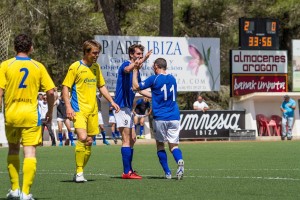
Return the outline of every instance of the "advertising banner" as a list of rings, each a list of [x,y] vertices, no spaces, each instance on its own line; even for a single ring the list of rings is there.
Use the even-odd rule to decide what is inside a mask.
[[[225,138],[229,137],[229,129],[238,130],[245,129],[245,111],[233,111],[229,110],[217,111],[206,111],[206,112],[191,110],[180,110],[180,122],[181,128],[180,135],[180,139],[197,138]]]
[[[106,86],[109,91],[115,92],[118,69],[123,62],[129,59],[128,51],[128,47],[134,44],[141,44],[145,47],[144,54],[146,54],[152,48],[153,52],[149,59],[144,64],[140,72],[142,81],[154,73],[152,67],[154,60],[161,57],[167,60],[167,73],[174,75],[177,81],[178,91],[219,91],[220,87],[220,38],[198,38],[176,37],[156,37],[134,36],[110,36],[96,35],[95,38],[102,46],[102,51],[98,61],[101,66],[102,73],[106,82]]]
[[[262,74],[258,75],[256,74],[252,75],[248,74],[247,75],[243,74],[238,74],[240,75],[233,75],[232,88],[233,94],[234,96],[238,96],[255,92],[287,92],[288,87],[287,86],[287,75],[278,75]]]
[[[231,59],[232,73],[245,74],[245,73],[252,74],[256,73],[259,74],[280,74],[287,73],[288,59],[287,55],[287,51],[277,50],[231,50]]]
[[[292,40],[292,60],[293,69],[292,67],[293,72],[293,76],[292,77],[293,79],[292,84],[293,82],[292,90],[295,92],[299,92],[300,90],[300,40]]]

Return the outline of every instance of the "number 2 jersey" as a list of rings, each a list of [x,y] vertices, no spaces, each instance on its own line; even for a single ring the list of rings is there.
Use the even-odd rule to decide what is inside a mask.
[[[153,75],[141,82],[139,82],[139,86],[141,90],[148,89],[146,88],[151,88],[152,98],[152,102],[153,118],[156,120],[161,120],[165,121],[178,120],[180,119],[180,115],[178,106],[176,102],[177,94],[177,86],[176,79],[170,74],[160,74],[156,75]]]
[[[44,65],[28,57],[17,57],[12,58],[1,63],[0,68],[0,88],[3,88],[5,91],[5,124],[9,126],[18,127],[30,127],[39,126],[40,122],[38,110],[38,103],[37,96],[40,89],[45,92],[54,88],[55,86],[46,69]]]

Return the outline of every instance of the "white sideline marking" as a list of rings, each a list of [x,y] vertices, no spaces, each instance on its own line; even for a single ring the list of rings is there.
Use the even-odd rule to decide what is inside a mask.
[[[247,177],[233,176],[191,176],[185,175],[184,178],[193,178],[212,179],[253,179],[270,180],[274,180],[293,181],[300,181],[300,178],[279,177],[251,177],[245,176]],[[41,175],[67,175],[71,177],[75,173],[69,172],[61,172],[64,170],[51,170],[53,171],[47,170],[38,170],[36,174]],[[121,177],[121,175],[116,175],[97,173],[90,173],[86,172],[85,175],[86,176],[95,176],[114,177]],[[162,177],[164,176],[153,175],[149,175],[141,174],[142,176],[147,177]],[[6,172],[0,171],[0,174],[8,174],[7,170]],[[288,169],[291,170],[300,170],[298,169]]]

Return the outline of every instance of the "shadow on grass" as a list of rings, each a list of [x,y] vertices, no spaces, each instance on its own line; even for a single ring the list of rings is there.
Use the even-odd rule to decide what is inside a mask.
[[[72,180],[63,180],[59,182],[68,183],[76,183]],[[96,180],[92,179],[87,179],[87,182],[93,182]],[[80,183],[86,183],[84,182],[77,182]]]

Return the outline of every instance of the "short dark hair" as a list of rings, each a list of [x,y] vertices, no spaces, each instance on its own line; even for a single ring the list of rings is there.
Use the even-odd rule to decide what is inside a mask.
[[[166,70],[167,68],[167,63],[165,59],[163,58],[157,58],[154,62],[155,66],[156,64],[158,68]]]
[[[19,35],[15,37],[14,42],[14,47],[16,52],[18,53],[22,52],[24,53],[28,53],[30,50],[32,46],[32,38],[29,36],[25,34],[19,34]]]
[[[95,40],[88,40],[84,42],[83,45],[83,54],[88,53],[91,51],[92,47],[95,47],[99,49],[100,52],[102,49],[102,47],[100,43]]]
[[[131,59],[130,55],[135,53],[135,48],[137,48],[141,50],[143,53],[144,51],[144,46],[140,44],[135,44],[131,45],[128,49],[129,57],[129,59]]]

